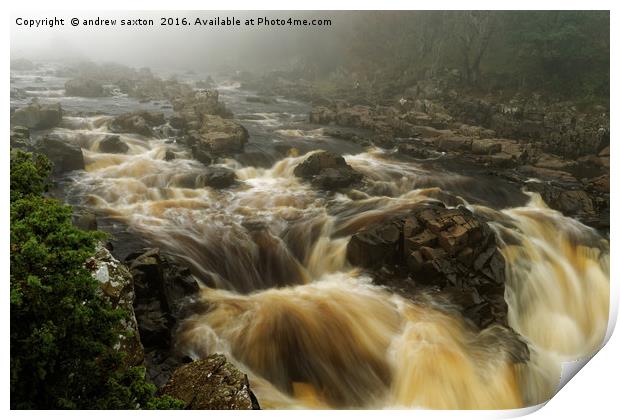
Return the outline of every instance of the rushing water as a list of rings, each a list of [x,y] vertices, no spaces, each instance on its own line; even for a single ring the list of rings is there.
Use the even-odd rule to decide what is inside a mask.
[[[559,382],[560,362],[586,356],[599,348],[606,331],[609,306],[609,243],[589,228],[546,207],[538,195],[525,195],[515,186],[467,168],[450,167],[441,159],[418,162],[404,160],[391,150],[368,149],[326,136],[322,129],[304,124],[308,106],[284,99],[272,105],[245,102],[248,93],[229,85],[220,89],[220,96],[251,132],[245,154],[217,163],[236,171],[239,183],[223,191],[195,186],[204,165],[192,160],[186,148],[166,139],[145,138],[138,135],[120,135],[130,150],[125,154],[100,153],[99,142],[107,135],[110,116],[121,111],[156,107],[123,97],[102,100],[66,98],[53,77],[41,100],[60,100],[66,109],[96,112],[94,116],[63,118],[62,126],[53,130],[56,136],[82,147],[87,170],[72,173],[62,181],[62,194],[68,202],[96,209],[112,233],[127,231],[187,263],[203,285],[201,297],[209,309],[185,320],[177,336],[178,348],[198,357],[222,351],[249,374],[251,385],[264,408],[307,407],[515,408],[548,400]],[[423,295],[414,301],[397,296],[378,286],[346,262],[345,253],[349,235],[368,224],[429,198],[442,200],[448,205],[465,204],[473,211],[493,221],[507,264],[506,296],[510,325],[529,341],[530,362],[517,364],[519,347],[511,334],[496,326],[477,332],[445,303]],[[317,149],[336,151],[372,182],[372,195],[358,191],[331,195],[318,191],[293,175],[294,167]],[[14,84],[31,82],[32,75],[16,75]],[[167,149],[177,153],[174,161],[164,159]]]

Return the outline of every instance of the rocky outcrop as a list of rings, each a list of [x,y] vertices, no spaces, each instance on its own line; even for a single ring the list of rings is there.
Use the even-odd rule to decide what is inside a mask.
[[[31,147],[30,140],[30,131],[27,127],[19,126],[12,126],[10,130],[10,146],[13,148],[19,148],[23,150],[27,150]]]
[[[33,102],[33,103],[25,107],[17,109],[11,116],[11,124],[14,125],[24,126],[30,129],[48,129],[56,126],[61,122],[62,116],[62,110],[59,103],[53,104],[41,104],[37,102]]]
[[[76,79],[72,79],[65,82],[65,94],[68,96],[85,97],[89,97],[93,98],[106,96],[102,84],[92,79],[82,78],[78,78]]]
[[[99,146],[99,150],[104,153],[115,153],[119,154],[121,153],[125,153],[129,150],[129,146],[125,143],[121,141],[119,135],[109,135],[100,141]]]
[[[331,190],[348,187],[362,180],[362,175],[347,164],[344,158],[329,152],[322,151],[313,154],[295,168],[294,171],[295,176],[302,178],[309,181],[314,185],[322,189]]]
[[[37,151],[47,156],[53,165],[52,172],[55,174],[59,174],[75,170],[80,170],[84,169],[84,158],[81,148],[75,145],[66,142],[51,136],[47,136],[36,147]]]
[[[448,296],[452,302],[460,306],[464,314],[481,328],[497,323],[507,325],[507,306],[504,300],[505,262],[497,246],[494,233],[484,221],[478,219],[464,207],[448,208],[437,202],[426,202],[417,205],[407,213],[374,223],[353,235],[347,247],[347,258],[353,265],[366,268],[376,273],[383,271],[376,279],[381,283],[386,271],[391,272],[394,279],[408,279],[389,284],[410,294],[421,288],[433,288]]]
[[[249,137],[247,130],[241,125],[233,121],[214,115],[204,115],[199,129],[190,132],[194,140],[192,146],[198,151],[220,155],[242,152]]]
[[[207,168],[206,167],[206,171],[198,177],[197,182],[198,185],[208,186],[214,188],[226,188],[232,185],[236,182],[236,175],[234,171],[230,169],[224,167],[216,166],[211,166]]]
[[[174,352],[172,347],[175,328],[183,317],[186,306],[191,303],[191,299],[199,290],[199,285],[188,269],[174,263],[167,257],[161,254],[159,249],[153,248],[139,251],[129,255],[125,260],[134,279],[135,297],[134,308],[141,339],[146,351],[145,362],[148,378],[158,386],[163,385],[168,379],[174,368],[181,364],[181,358]]]
[[[110,125],[111,131],[122,133],[131,133],[138,134],[149,137],[153,136],[153,127],[161,125],[165,123],[165,119],[163,113],[143,111],[138,111],[117,116],[111,121]]]
[[[138,331],[138,325],[133,306],[135,295],[132,276],[127,267],[114,258],[101,242],[96,248],[94,256],[87,260],[85,265],[99,283],[102,295],[110,302],[113,308],[121,309],[127,314],[122,323],[125,331],[120,334],[117,349],[127,355],[126,363],[131,366],[136,366],[142,364],[144,357],[144,352]]]
[[[233,410],[242,409],[260,409],[257,399],[251,390],[247,376],[226,360],[225,356],[218,354],[213,354],[204,360],[200,360],[181,366],[175,371],[170,380],[160,391],[160,395],[167,395],[185,402],[185,409]]]

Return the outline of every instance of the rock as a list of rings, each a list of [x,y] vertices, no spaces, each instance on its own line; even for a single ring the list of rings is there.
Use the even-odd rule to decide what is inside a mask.
[[[152,127],[161,125],[165,123],[165,119],[163,113],[143,111],[128,113],[117,116],[113,119],[110,125],[113,132],[130,133],[138,134],[149,137],[153,135]]]
[[[348,165],[343,157],[328,152],[322,151],[311,155],[294,169],[295,176],[311,181],[315,185],[324,189],[330,190],[349,187],[362,179],[362,175],[356,171],[349,165]]]
[[[610,146],[607,146],[601,150],[598,154],[599,157],[609,157],[610,155]]]
[[[174,352],[172,347],[174,331],[179,322],[185,315],[186,309],[200,288],[199,284],[187,268],[174,263],[156,248],[139,250],[127,256],[126,262],[134,279],[135,297],[134,308],[141,339],[146,352],[145,363],[147,370],[147,377],[158,386],[162,386],[169,378],[173,370],[182,363],[181,357]]]
[[[65,93],[67,96],[88,97],[100,97],[105,96],[104,91],[102,84],[94,80],[85,78],[79,78],[68,80],[65,84]]]
[[[309,122],[316,124],[329,124],[335,121],[335,113],[327,107],[322,106],[318,106],[313,108],[309,116]]]
[[[191,151],[192,151],[192,155],[194,159],[204,164],[205,165],[209,165],[214,162],[214,158],[213,156],[209,151],[205,150],[198,145],[193,145]]]
[[[432,153],[428,150],[419,146],[413,144],[407,143],[401,143],[398,147],[398,152],[405,155],[415,158],[420,159],[426,159],[432,156]]]
[[[158,387],[163,386],[170,378],[175,369],[183,363],[184,356],[177,353],[172,345],[174,333],[179,322],[186,314],[188,306],[193,302],[193,298],[200,289],[198,283],[187,268],[174,263],[168,258],[160,254],[159,250],[155,248],[149,248],[128,255],[126,261],[133,276],[136,296],[134,306],[138,328],[145,351],[144,365],[146,366],[147,378]]]
[[[477,139],[472,141],[471,149],[472,153],[480,155],[490,155],[498,153],[502,151],[502,147],[501,143],[497,142],[492,139]]]
[[[472,146],[472,139],[467,137],[460,136],[454,135],[442,135],[436,139],[435,143],[439,151],[467,151],[471,150]]]
[[[103,296],[116,308],[122,309],[127,315],[123,325],[126,331],[120,334],[117,350],[127,353],[126,363],[130,366],[137,366],[143,363],[144,357],[144,352],[138,331],[138,326],[133,306],[135,295],[132,276],[127,267],[113,257],[103,244],[99,243],[96,248],[94,256],[87,260],[85,266],[99,282]]]
[[[37,145],[37,151],[47,156],[53,164],[52,172],[55,174],[59,174],[75,170],[82,170],[85,168],[83,154],[81,148],[72,144],[63,141],[54,137],[47,136]]]
[[[198,283],[186,267],[179,266],[170,261],[167,257],[163,256],[157,248],[151,248],[132,253],[126,259],[134,279],[136,294],[135,308],[145,346],[159,345],[161,339],[168,343],[172,326],[182,315],[182,309],[187,300],[199,290]],[[142,331],[144,326],[155,327],[155,329],[144,328],[144,335]],[[142,320],[146,321],[143,326]]]
[[[175,159],[176,159],[176,154],[170,149],[166,149],[165,155],[164,158],[165,161],[171,161]]]
[[[10,130],[10,147],[15,148],[19,148],[27,151],[30,147],[30,131],[27,127],[19,126],[13,126]]]
[[[206,359],[195,361],[180,367],[175,371],[170,380],[160,391],[160,395],[167,395],[186,402],[185,409],[233,410],[240,409],[260,409],[258,402],[251,390],[247,376],[226,360],[225,356],[218,354],[213,354]]]
[[[518,171],[528,176],[536,178],[543,181],[553,181],[561,183],[566,183],[573,184],[577,183],[576,177],[567,172],[558,170],[536,167],[528,165],[525,165],[518,168]]]
[[[594,205],[592,200],[586,192],[580,189],[567,189],[556,184],[545,182],[529,182],[526,187],[531,191],[538,192],[547,205],[551,208],[560,211],[566,216],[584,218],[591,218],[594,214]]]
[[[212,166],[207,168],[204,174],[200,175],[197,184],[209,186],[213,188],[226,188],[230,186],[236,182],[236,175],[234,171],[230,169],[224,167],[216,166]]]
[[[99,144],[99,150],[104,153],[125,153],[129,150],[129,146],[125,143],[121,141],[119,135],[109,135],[104,138]]]
[[[195,134],[196,141],[195,145],[200,151],[217,154],[238,153],[243,151],[245,143],[247,143],[249,136],[247,130],[241,125],[233,121],[214,115],[204,115],[200,129]]]
[[[347,245],[347,259],[351,264],[371,270],[375,275],[375,281],[393,286],[398,291],[403,291],[407,294],[414,294],[417,288],[434,288],[441,291],[449,288],[452,301],[469,302],[462,306],[463,314],[482,329],[494,323],[507,326],[507,305],[503,298],[505,277],[504,260],[498,249],[493,231],[485,222],[478,219],[464,207],[448,209],[435,202],[423,202],[413,207],[407,214],[389,217],[375,222],[354,234]],[[393,273],[393,278],[386,281],[386,272]],[[410,278],[412,282],[397,279]],[[470,299],[473,293],[477,299]]]
[[[33,102],[33,103],[25,107],[16,110],[11,116],[11,124],[14,125],[24,126],[30,129],[46,129],[51,128],[59,124],[62,118],[62,110],[59,103],[53,104],[40,104],[37,102]]]

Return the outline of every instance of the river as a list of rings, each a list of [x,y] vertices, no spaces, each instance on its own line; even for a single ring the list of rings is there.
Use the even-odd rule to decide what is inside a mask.
[[[228,81],[219,84],[220,98],[248,130],[251,137],[244,153],[217,163],[235,171],[239,181],[229,189],[194,188],[192,182],[205,166],[191,158],[190,150],[168,138],[150,138],[124,133],[119,138],[130,147],[126,154],[100,153],[98,144],[109,132],[110,116],[138,109],[170,111],[159,103],[141,103],[122,95],[101,99],[64,97],[64,79],[41,72],[12,72],[12,87],[23,88],[42,102],[60,102],[67,115],[52,134],[82,147],[86,168],[58,179],[54,194],[71,204],[96,211],[100,228],[116,235],[115,252],[121,257],[141,243],[156,246],[188,265],[202,284],[201,298],[208,302],[208,309],[183,321],[175,344],[197,358],[216,352],[224,353],[247,373],[262,408],[514,408],[540,403],[551,397],[560,379],[560,362],[587,356],[599,348],[606,331],[609,308],[609,243],[594,230],[547,207],[537,194],[525,193],[511,183],[438,156],[421,162],[399,156],[395,150],[369,148],[327,136],[322,128],[306,123],[310,105],[280,98],[276,104],[248,103],[245,98],[253,94]],[[528,341],[531,355],[528,364],[511,363],[512,340],[494,326],[479,332],[431,297],[411,301],[372,283],[372,279],[346,261],[347,231],[365,226],[383,215],[402,211],[427,198],[439,199],[447,192],[475,213],[491,219],[507,263],[506,300],[509,306],[509,324]],[[372,182],[374,194],[353,191],[333,194],[319,191],[293,175],[293,168],[318,149],[336,152]],[[175,153],[176,160],[164,160],[167,150]],[[28,101],[12,99],[11,106],[20,106]]]

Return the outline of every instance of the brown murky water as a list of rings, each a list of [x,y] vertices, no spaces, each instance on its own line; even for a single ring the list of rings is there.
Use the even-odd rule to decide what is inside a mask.
[[[107,134],[107,117],[67,118],[56,134],[83,147],[87,172],[74,174],[66,194],[124,224],[130,231],[186,262],[204,285],[201,295],[209,309],[184,321],[176,343],[192,355],[203,356],[222,351],[249,374],[251,385],[264,408],[389,407],[432,408],[513,408],[540,403],[551,396],[559,380],[561,362],[588,355],[599,347],[606,332],[609,306],[609,244],[589,228],[546,207],[538,195],[532,195],[526,205],[499,209],[467,202],[466,193],[476,179],[448,172],[433,172],[418,164],[391,159],[389,152],[379,149],[346,154],[345,159],[386,193],[371,197],[360,192],[330,196],[315,190],[293,175],[293,168],[310,154],[294,151],[267,167],[244,165],[230,158],[220,164],[236,171],[239,184],[224,191],[195,186],[203,165],[190,159],[188,152],[177,145],[131,135],[120,135],[130,148],[125,155],[100,153],[98,143]],[[463,197],[457,200],[489,218],[503,241],[502,251],[507,261],[507,296],[510,325],[527,339],[531,352],[530,363],[514,363],[512,337],[499,327],[476,332],[454,312],[428,297],[412,302],[380,288],[346,262],[345,251],[349,236],[361,227],[427,199],[441,198],[444,190]],[[305,143],[315,141],[319,149],[329,141],[317,129],[280,131],[279,136],[303,137]],[[178,158],[169,162],[163,159],[167,148],[174,150]]]

